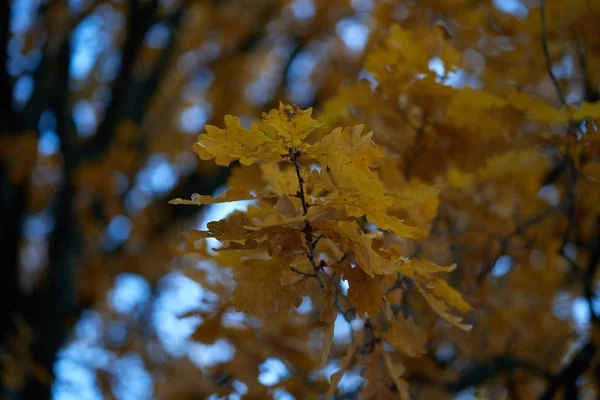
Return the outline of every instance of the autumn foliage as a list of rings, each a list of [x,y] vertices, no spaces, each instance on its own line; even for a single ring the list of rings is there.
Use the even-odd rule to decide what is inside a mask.
[[[2,304],[0,350],[1,394],[23,399],[65,396],[66,359],[85,365],[97,397],[180,399],[204,398],[283,399],[588,399],[600,397],[600,291],[597,274],[600,258],[600,36],[597,28],[600,1],[337,0],[167,1],[128,2],[92,1],[78,11],[57,2],[40,11],[49,40],[40,46],[44,61],[34,70],[31,100],[19,100],[20,76],[7,70],[1,81],[0,158],[3,258],[8,266],[0,283],[12,301]],[[87,77],[72,77],[77,32],[70,33],[90,16],[108,22],[117,14],[128,18],[121,30],[114,28],[112,42],[98,60],[110,60],[110,47],[122,49],[115,77],[98,78],[108,67],[98,61]],[[194,288],[170,300],[186,304],[183,311],[164,312],[170,282],[177,278]],[[54,225],[44,233],[30,234],[22,221],[34,215],[50,215]],[[91,104],[98,125],[89,129],[75,114],[82,102]],[[147,297],[127,300],[139,287],[123,291],[117,282],[125,275],[145,288]],[[162,325],[185,326],[185,346],[174,346]],[[48,123],[60,142],[52,154],[39,149]],[[24,50],[36,43],[39,26],[24,33],[3,30],[7,40],[22,34]],[[199,221],[226,207],[236,207],[201,227]],[[111,96],[99,96],[109,83]]]
[[[237,211],[222,220],[209,223],[207,231],[190,230],[186,237],[194,254],[232,272],[232,293],[220,292],[222,307],[231,307],[259,324],[251,328],[258,336],[282,323],[305,328],[302,364],[296,364],[297,351],[287,348],[295,341],[259,346],[262,357],[278,357],[294,371],[279,385],[299,399],[338,395],[340,379],[355,370],[363,377],[357,394],[361,398],[442,398],[444,390],[464,390],[473,385],[485,391],[478,396],[549,399],[562,390],[567,399],[592,390],[576,378],[593,364],[594,341],[578,345],[572,330],[573,319],[552,313],[561,291],[576,291],[580,281],[595,325],[593,277],[598,263],[598,216],[596,203],[582,193],[595,193],[597,152],[594,119],[600,118],[600,106],[593,98],[568,105],[553,70],[541,70],[543,79],[551,79],[561,104],[557,107],[515,84],[463,87],[449,82],[461,67],[461,47],[451,28],[440,24],[410,29],[391,22],[374,42],[364,61],[371,80],[343,90],[325,105],[321,123],[312,118],[312,110],[281,104],[246,129],[235,116],[225,116],[225,129],[209,125],[193,147],[201,159],[227,166],[235,161],[227,191],[217,197],[193,195],[191,200],[174,199],[171,204],[201,205],[246,200],[253,201],[246,211]],[[538,8],[538,58],[549,60],[544,3]],[[334,340],[336,317],[351,325],[348,342]],[[319,370],[338,357],[340,365],[327,383],[319,378]],[[256,382],[246,382],[249,397],[266,398],[268,390]],[[519,81],[511,69],[483,76]],[[314,308],[309,319],[297,310],[308,298]],[[217,239],[221,245],[209,252],[205,238]],[[236,358],[221,367],[227,374],[240,361]],[[434,57],[441,66],[442,74],[429,67]],[[201,341],[207,334],[201,324],[196,334]],[[362,124],[332,129],[338,122]],[[215,337],[230,337],[230,328]],[[377,132],[365,133],[363,123]],[[208,321],[216,314],[200,314]],[[551,372],[566,363],[563,372]],[[382,17],[389,5],[381,5]],[[322,331],[317,340],[312,331]]]
[[[453,271],[456,266],[440,266],[429,260],[412,257],[405,240],[417,240],[428,236],[430,222],[435,217],[439,203],[437,188],[423,183],[398,187],[389,182],[387,187],[372,168],[380,164],[384,155],[373,142],[373,133],[364,134],[362,125],[344,129],[338,128],[325,135],[318,133],[319,123],[311,117],[312,109],[305,110],[281,104],[278,109],[263,114],[263,123],[251,125],[249,130],[240,125],[239,118],[226,116],[226,130],[207,125],[207,135],[200,135],[194,149],[202,159],[213,159],[224,166],[239,159],[243,169],[256,165],[251,175],[255,179],[235,180],[235,172],[229,183],[231,188],[216,198],[194,194],[191,200],[172,199],[171,204],[193,204],[198,205],[245,200],[259,200],[245,212],[235,212],[225,219],[208,223],[208,231],[191,231],[187,237],[194,246],[199,243],[202,257],[232,268],[235,287],[231,295],[231,305],[238,311],[261,318],[281,314],[294,319],[293,306],[298,307],[306,296],[321,308],[320,319],[324,336],[320,362],[302,373],[307,374],[317,366],[325,367],[333,341],[335,320],[339,312],[348,322],[365,317],[364,328],[357,331],[345,357],[346,365],[333,376],[326,398],[335,393],[339,378],[356,358],[367,367],[366,376],[371,376],[366,391],[387,377],[403,398],[409,398],[407,384],[401,377],[404,367],[383,349],[384,340],[406,356],[417,357],[425,353],[426,331],[416,326],[412,316],[407,317],[390,306],[405,301],[405,285],[410,283],[438,315],[457,327],[467,331],[471,329],[456,312],[467,312],[472,308],[437,274]],[[223,244],[212,257],[202,246],[203,238],[215,238]],[[249,396],[265,395],[265,387],[249,386]],[[366,350],[364,356],[352,356],[356,349]],[[380,388],[392,396],[392,385]],[[408,215],[407,223],[394,215]],[[348,284],[347,292],[342,289],[342,280]]]

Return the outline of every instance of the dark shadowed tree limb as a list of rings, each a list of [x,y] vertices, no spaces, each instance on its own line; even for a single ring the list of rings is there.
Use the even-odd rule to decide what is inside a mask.
[[[14,310],[18,302],[18,255],[21,232],[21,216],[24,210],[26,188],[25,184],[17,185],[10,181],[8,166],[0,163],[0,258],[4,266],[0,280],[0,290],[5,296],[5,300],[0,303],[0,348],[6,342],[7,336],[15,332],[12,320]],[[21,127],[17,115],[14,111],[12,106],[13,86],[11,77],[6,69],[8,56],[5,46],[0,53],[0,138],[19,133]],[[7,44],[10,36],[9,26],[10,16],[10,4],[7,0],[0,3],[0,43]]]
[[[476,387],[491,379],[497,378],[500,373],[521,369],[529,371],[546,379],[550,379],[551,375],[541,367],[527,361],[517,359],[509,355],[496,358],[487,363],[475,364],[466,370],[458,379],[452,382],[443,385],[449,391],[455,393],[466,389],[470,387]]]
[[[74,170],[73,145],[74,126],[71,117],[68,86],[71,49],[70,37],[67,37],[61,45],[53,63],[54,80],[52,107],[57,119],[57,133],[60,139],[60,147],[62,158],[62,180],[52,206],[52,214],[54,222],[54,229],[48,240],[48,266],[40,283],[24,301],[24,316],[35,333],[32,354],[36,366],[44,370],[51,380],[53,375],[53,366],[57,352],[64,342],[68,333],[67,319],[72,306],[75,233],[75,221],[73,211],[74,190],[71,179]],[[43,381],[31,374],[20,397],[24,399],[37,399],[50,398],[50,382]]]
[[[9,41],[10,37],[10,2],[3,0],[0,4],[0,41],[4,46],[0,52],[0,136],[22,130],[22,125],[19,120],[17,114],[12,107],[13,89],[13,85],[12,78],[6,68],[8,60],[8,55],[6,45]]]
[[[577,352],[569,364],[568,364],[556,375],[552,379],[549,386],[539,399],[542,400],[552,400],[562,387],[565,389],[565,398],[571,398],[566,395],[576,393],[577,380],[590,366],[595,357],[597,351],[594,345],[590,342],[588,342]]]
[[[557,78],[552,69],[552,61],[549,53],[547,31],[546,17],[545,0],[540,0],[540,9],[541,31],[541,38],[542,48],[546,65],[547,70],[550,77],[555,88],[557,95],[562,106],[568,107],[567,103],[559,82]]]
[[[578,391],[577,386],[577,380],[591,365],[596,355],[597,349],[591,341],[583,346],[566,366],[553,377],[549,386],[540,399],[541,400],[552,400],[556,394],[563,388],[565,393],[565,398],[577,398]],[[594,290],[595,275],[600,261],[600,218],[596,219],[596,235],[590,250],[590,258],[584,271],[581,277],[583,286],[584,295],[589,306],[592,324],[598,328],[600,325],[600,319],[596,311],[593,306],[593,301],[596,296]]]
[[[121,71],[113,83],[111,94],[111,99],[102,122],[93,138],[84,144],[78,152],[81,157],[88,159],[96,159],[102,156],[111,143],[114,136],[125,105],[135,63],[143,43],[146,33],[155,21],[154,17],[158,4],[158,0],[151,0],[148,5],[137,0],[131,0],[129,4],[128,19],[129,19],[127,36],[122,54]]]
[[[593,302],[596,296],[594,288],[595,277],[600,260],[600,216],[596,221],[596,236],[593,242],[589,261],[583,273],[582,280],[584,295],[587,301],[590,312],[592,323],[598,327],[600,327],[600,317],[593,306]]]

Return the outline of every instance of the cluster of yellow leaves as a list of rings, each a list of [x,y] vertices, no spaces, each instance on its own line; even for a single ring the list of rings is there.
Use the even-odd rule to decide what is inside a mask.
[[[242,126],[239,118],[228,115],[225,119],[226,129],[220,129],[211,125],[206,126],[206,134],[199,137],[194,149],[203,160],[209,160],[214,158],[217,165],[229,165],[232,161],[239,160],[242,165],[249,165],[257,160],[274,161],[281,161],[283,156],[289,154],[290,147],[304,150],[304,140],[310,132],[314,130],[318,125],[317,121],[311,118],[312,109],[302,110],[288,106],[282,106],[277,110],[272,110],[267,114],[263,115],[263,124],[252,124],[249,130]]]
[[[479,294],[468,298],[486,313],[478,320],[476,332],[466,339],[449,332],[444,339],[460,350],[451,363],[455,371],[465,364],[489,366],[491,357],[515,354],[545,367],[562,359],[565,339],[574,330],[567,322],[566,312],[557,319],[555,300],[564,294],[566,280],[586,263],[580,259],[590,251],[568,242],[578,237],[596,237],[598,206],[598,120],[600,116],[600,103],[587,93],[578,98],[581,83],[597,88],[586,76],[559,77],[558,90],[562,89],[569,105],[557,106],[555,89],[544,65],[540,39],[540,10],[531,8],[528,17],[532,36],[528,37],[517,17],[508,25],[492,11],[489,15],[474,7],[473,13],[495,20],[493,29],[503,33],[478,36],[460,26],[468,7],[460,7],[458,2],[449,1],[457,10],[456,36],[438,46],[461,49],[463,61],[476,54],[479,66],[476,71],[464,69],[465,75],[451,84],[446,77],[457,65],[457,60],[447,62],[415,22],[418,18],[407,17],[402,26],[392,25],[383,38],[372,40],[375,49],[367,57],[366,69],[375,77],[374,90],[362,90],[359,98],[346,89],[327,105],[328,125],[358,119],[388,138],[385,149],[410,166],[395,182],[409,181],[408,200],[419,179],[447,184],[441,189],[441,209],[436,220],[436,229],[419,250],[423,256],[434,256],[436,260],[458,261],[463,268],[455,284],[465,294],[467,288]],[[422,292],[428,306],[454,324],[462,324],[446,313],[446,303],[461,311],[468,311],[469,305],[453,295],[446,281],[435,278],[437,267],[408,261],[395,268],[412,281],[411,289]],[[414,321],[397,312],[383,338],[407,356],[417,356],[425,351],[419,329],[426,324],[416,316]],[[549,42],[563,35],[566,7],[559,2],[547,1],[548,16],[554,9],[555,19],[548,18]],[[559,43],[549,43],[552,64],[570,52],[564,51],[570,38]],[[416,219],[400,206],[393,214],[414,227]],[[436,76],[428,63],[439,56],[446,76]],[[540,389],[528,395],[520,382],[514,392],[517,397],[540,397]],[[495,49],[487,43],[494,40],[519,50]],[[565,256],[564,243],[576,249],[571,258]],[[523,52],[539,60],[539,66],[529,63]],[[566,289],[570,296],[579,296],[579,287]],[[490,272],[495,263],[500,267],[508,260],[509,267]],[[581,59],[593,59],[593,53],[587,48]],[[438,383],[436,372],[430,370],[426,376]],[[489,265],[488,274],[477,275],[484,265]],[[534,387],[535,379],[517,379]],[[564,203],[573,208],[565,217]],[[444,398],[422,394],[422,398]],[[454,25],[453,17],[444,20]],[[517,69],[522,76],[515,79]],[[434,189],[426,183],[424,189]]]
[[[444,33],[442,29],[429,29],[421,31],[405,30],[397,24],[392,24],[382,44],[369,54],[365,62],[365,68],[378,77],[383,82],[390,84],[390,79],[395,84],[409,85],[415,79],[415,75],[425,74],[431,77],[435,77],[435,73],[428,68],[430,60],[437,56],[446,68],[446,74],[451,71],[459,64],[460,54],[444,40]]]
[[[438,315],[458,328],[470,330],[459,315],[471,309],[464,299],[436,274],[451,272],[456,266],[441,267],[430,261],[400,256],[398,240],[418,239],[426,235],[439,203],[438,188],[420,184],[389,190],[376,172],[384,153],[373,143],[373,132],[363,133],[363,125],[336,129],[317,140],[309,140],[313,131],[321,125],[311,117],[311,109],[302,110],[294,106],[280,104],[279,109],[263,114],[263,121],[244,128],[236,117],[227,116],[225,129],[208,126],[193,148],[203,160],[213,159],[224,166],[238,159],[242,167],[234,167],[229,190],[217,197],[194,195],[191,200],[174,199],[170,203],[199,205],[242,200],[256,201],[246,212],[235,212],[222,220],[209,223],[206,231],[192,230],[186,238],[194,244],[207,238],[217,239],[221,244],[214,255],[205,254],[224,267],[232,267],[235,284],[231,301],[237,311],[264,318],[288,312],[306,297],[322,302],[321,316],[324,335],[321,366],[325,366],[333,341],[333,328],[338,312],[372,320],[379,315],[389,316],[387,325],[370,322],[386,341],[407,356],[416,357],[425,354],[426,330],[415,325],[413,317],[406,318],[391,311],[386,295],[400,279],[409,279]],[[389,355],[379,346],[369,369],[374,371],[379,364],[388,370],[394,386],[407,399],[406,385],[388,359]],[[344,294],[339,284],[342,279],[348,282],[348,291]],[[409,223],[394,215],[407,215]],[[335,391],[336,382],[333,378],[331,391]]]

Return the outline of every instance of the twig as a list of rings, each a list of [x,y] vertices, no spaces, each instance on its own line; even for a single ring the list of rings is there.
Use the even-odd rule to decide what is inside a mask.
[[[540,7],[541,29],[541,39],[544,56],[547,70],[555,88],[558,97],[562,106],[568,107],[563,93],[559,83],[552,69],[552,63],[549,52],[547,38],[546,14],[545,9],[545,0],[540,0]]]
[[[314,246],[316,246],[319,241],[323,238],[323,235],[319,235],[313,243]]]
[[[301,271],[294,267],[290,267],[290,269],[291,271],[304,276],[312,277],[316,277],[316,274],[314,273],[309,273]]]
[[[552,376],[542,368],[528,361],[517,359],[510,355],[504,355],[491,360],[487,363],[475,364],[469,368],[459,377],[455,381],[446,383],[444,385],[446,389],[452,392],[459,392],[470,387],[476,387],[487,381],[496,377],[501,373],[507,371],[513,371],[517,369],[525,369],[543,377],[548,380],[551,380]]]
[[[404,174],[407,181],[411,178],[413,170],[413,165],[415,161],[418,157],[420,153],[420,149],[423,136],[425,132],[427,119],[427,115],[423,115],[421,123],[417,129],[415,135],[415,139],[409,154],[406,158],[404,166]]]
[[[312,228],[309,221],[305,220],[303,229],[305,240],[308,250],[307,257],[314,271],[314,275],[323,291],[326,292],[326,286],[319,272],[320,270],[315,261],[315,243],[312,236]],[[301,167],[299,161],[300,152],[297,149],[291,148],[289,150],[295,169],[299,187],[299,190],[297,195],[301,202],[303,210],[303,214],[306,216],[309,206],[304,189],[304,180],[301,174]]]
[[[540,400],[552,400],[557,392],[563,387],[567,389],[572,387],[580,376],[589,368],[596,354],[596,349],[592,343],[588,342],[579,350],[569,364],[564,367],[558,374],[551,379],[550,384],[546,391],[541,395]]]
[[[517,222],[514,229],[506,235],[497,239],[501,244],[501,248],[499,253],[496,258],[496,259],[507,254],[510,244],[512,238],[518,235],[524,236],[526,230],[533,225],[537,224],[557,211],[561,210],[567,206],[569,203],[564,201],[555,206],[549,207],[543,211],[522,222]],[[495,263],[495,259],[487,264],[483,270],[477,275],[477,281],[480,282],[491,272]]]
[[[590,259],[582,277],[583,288],[584,290],[584,295],[587,301],[592,321],[595,325],[600,326],[600,317],[593,307],[593,301],[595,297],[594,284],[594,279],[600,260],[600,216],[596,222],[596,235],[591,253]]]

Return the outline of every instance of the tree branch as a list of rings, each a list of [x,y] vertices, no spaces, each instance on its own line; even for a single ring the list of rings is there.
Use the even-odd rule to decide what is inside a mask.
[[[596,354],[596,349],[592,343],[588,342],[578,351],[570,363],[564,367],[562,371],[552,378],[549,386],[540,398],[540,400],[552,400],[557,392],[562,388],[566,389],[565,398],[568,393],[573,393],[573,387],[576,383],[577,379],[589,368]]]
[[[525,369],[542,376],[547,379],[551,379],[551,375],[538,366],[529,362],[517,359],[509,355],[496,358],[487,363],[473,365],[462,374],[458,379],[453,382],[447,383],[444,385],[446,389],[454,393],[464,390],[470,387],[475,387],[480,385],[487,381],[496,377],[502,372],[511,371],[518,369]]]
[[[53,366],[57,352],[66,340],[68,333],[68,319],[73,303],[73,280],[75,249],[75,216],[73,210],[73,201],[75,190],[71,180],[75,165],[73,154],[73,142],[74,128],[71,117],[68,88],[71,50],[70,37],[67,37],[60,46],[54,65],[54,85],[52,104],[57,120],[57,132],[59,136],[62,159],[62,175],[63,181],[54,200],[53,215],[55,226],[49,239],[48,252],[48,267],[40,284],[24,302],[24,316],[37,334],[32,349],[34,361],[47,372],[49,376],[53,377]],[[22,393],[24,399],[50,398],[50,382],[43,382],[31,375]]]
[[[113,83],[111,99],[110,103],[107,108],[104,118],[95,135],[91,140],[83,144],[81,151],[82,158],[93,159],[97,159],[104,153],[111,143],[116,131],[121,115],[123,107],[127,102],[129,87],[132,77],[134,65],[143,43],[146,33],[154,21],[154,15],[158,5],[158,0],[152,0],[147,6],[140,6],[139,0],[130,0],[129,5],[129,14],[128,35],[123,50],[122,57],[121,70],[118,76]]]
[[[593,306],[593,301],[596,296],[594,288],[594,280],[600,260],[600,217],[598,217],[596,221],[596,236],[593,244],[589,261],[582,277],[584,295],[587,301],[592,321],[596,326],[600,327],[600,317]]]
[[[557,95],[562,106],[568,107],[567,103],[557,78],[552,69],[552,63],[548,48],[547,29],[546,23],[545,0],[540,0],[540,8],[541,30],[541,39],[544,56],[547,70],[550,77],[555,88]]]
[[[312,228],[309,221],[305,220],[303,232],[308,251],[307,253],[307,257],[313,269],[316,278],[322,290],[326,292],[326,286],[320,274],[321,270],[316,264],[315,257],[315,247],[312,235]],[[301,174],[301,167],[299,161],[300,152],[296,149],[290,148],[290,153],[292,161],[294,165],[299,186],[299,190],[297,195],[301,201],[304,215],[306,216],[309,207],[304,190],[304,180]]]

